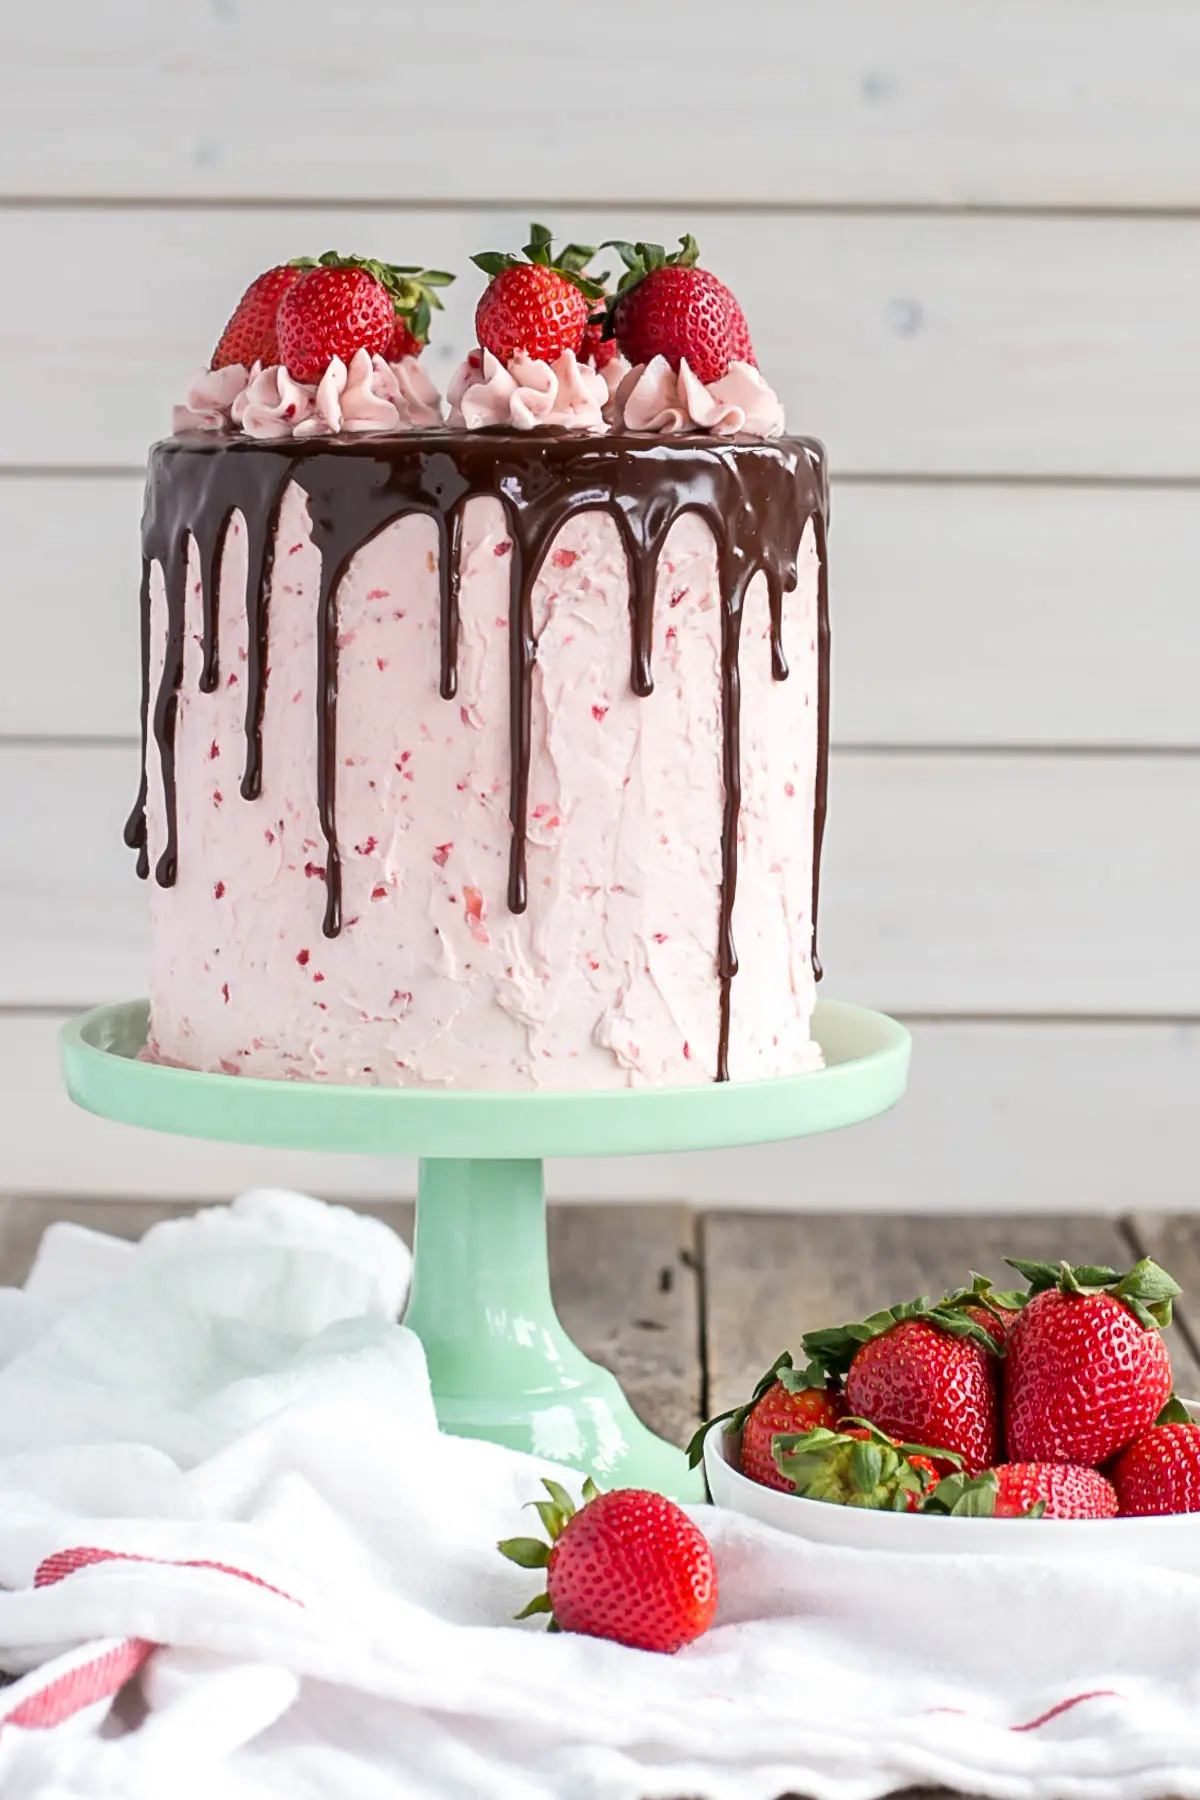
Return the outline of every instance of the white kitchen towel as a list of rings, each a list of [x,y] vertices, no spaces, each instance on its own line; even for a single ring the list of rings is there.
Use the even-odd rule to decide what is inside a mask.
[[[0,1290],[0,1663],[20,1679],[0,1692],[0,1792],[6,1800],[316,1800],[773,1800],[788,1792],[851,1800],[922,1782],[1022,1800],[1200,1800],[1200,1580],[1157,1571],[876,1555],[816,1547],[709,1508],[693,1509],[717,1553],[722,1603],[714,1631],[671,1658],[510,1622],[539,1579],[500,1558],[495,1540],[525,1530],[544,1466],[512,1452],[438,1433],[420,1343],[392,1321],[408,1284],[408,1252],[382,1224],[296,1196],[259,1193],[219,1212],[154,1228],[136,1250],[67,1225],[51,1228],[26,1290]]]

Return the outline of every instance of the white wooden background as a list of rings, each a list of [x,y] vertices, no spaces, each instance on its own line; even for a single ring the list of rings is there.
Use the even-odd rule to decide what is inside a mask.
[[[833,467],[834,739],[824,938],[829,991],[902,1013],[918,1036],[911,1097],[892,1117],[835,1139],[715,1156],[556,1166],[558,1195],[652,1194],[764,1206],[1186,1208],[1200,1201],[1200,10],[1186,0],[616,0],[597,9],[551,0],[114,0],[0,8],[0,832],[0,1190],[222,1194],[248,1179],[285,1178],[341,1195],[408,1190],[411,1166],[280,1156],[163,1140],[76,1115],[58,1092],[53,1035],[73,1009],[144,988],[141,895],[119,833],[135,780],[137,525],[144,454],[248,277],[279,257],[335,246],[463,270],[433,358],[444,377],[465,346],[476,290],[469,251],[519,243],[531,215],[574,237],[698,235],[706,262],[736,286],[793,425],[827,440]]]

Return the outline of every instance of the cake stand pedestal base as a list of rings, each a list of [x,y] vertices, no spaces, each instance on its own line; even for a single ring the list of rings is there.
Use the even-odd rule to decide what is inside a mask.
[[[542,1161],[432,1158],[420,1160],[412,1290],[404,1321],[424,1343],[439,1423],[452,1434],[479,1437],[592,1472],[601,1486],[643,1486],[681,1498],[703,1498],[703,1484],[680,1450],[657,1437],[636,1418],[613,1375],[588,1359],[565,1333],[554,1308],[549,1279]]]
[[[852,1126],[895,1105],[905,1089],[911,1044],[903,1025],[861,1007],[823,1000],[812,1023],[825,1065],[809,1073],[760,1081],[586,1093],[388,1089],[232,1076],[164,1066],[146,1060],[148,1004],[135,1001],[99,1008],[66,1025],[59,1036],[63,1071],[72,1100],[102,1117],[195,1138],[296,1149],[418,1156],[420,1168],[413,1283],[405,1322],[425,1345],[438,1419],[452,1433],[496,1441],[592,1473],[602,1485],[642,1485],[678,1498],[702,1498],[702,1481],[679,1449],[659,1439],[637,1419],[612,1375],[589,1360],[567,1337],[555,1313],[549,1283],[542,1159],[697,1150],[793,1138]]]

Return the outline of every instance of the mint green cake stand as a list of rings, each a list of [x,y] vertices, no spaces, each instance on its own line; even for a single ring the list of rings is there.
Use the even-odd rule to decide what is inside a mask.
[[[420,1158],[413,1283],[405,1321],[424,1342],[439,1421],[451,1433],[486,1438],[591,1472],[602,1485],[642,1485],[681,1498],[702,1498],[701,1477],[688,1471],[682,1452],[654,1435],[635,1417],[612,1374],[587,1359],[566,1335],[555,1313],[549,1282],[542,1158],[607,1156],[713,1148],[800,1137],[856,1124],[893,1106],[905,1090],[910,1053],[909,1033],[886,1015],[828,1000],[817,1006],[813,1030],[825,1054],[825,1068],[792,1078],[682,1088],[518,1093],[352,1087],[203,1074],[137,1060],[146,1040],[148,1004],[137,1001],[97,1008],[64,1027],[59,1042],[68,1093],[78,1105],[105,1118],[184,1136],[260,1146]]]

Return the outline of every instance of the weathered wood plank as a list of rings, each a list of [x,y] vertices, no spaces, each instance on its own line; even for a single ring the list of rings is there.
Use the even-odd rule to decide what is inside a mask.
[[[64,1195],[0,1195],[0,1286],[21,1284],[26,1279],[45,1230],[54,1222],[69,1222],[133,1242],[162,1220],[182,1217],[199,1209],[200,1203],[191,1199],[162,1202],[149,1200],[92,1198]],[[353,1203],[357,1209],[370,1213],[399,1232],[406,1242],[412,1242],[412,1203],[371,1200]]]
[[[421,10],[354,0],[330,8],[315,0],[128,1],[106,9],[49,0],[0,13],[0,186],[6,194],[441,197],[565,195],[636,202],[649,191],[669,202],[811,201],[1189,206],[1200,200],[1192,111],[1200,49],[1195,10],[1174,0],[1108,6],[1092,0],[957,4],[952,0],[761,1],[748,8],[694,0],[681,33],[674,4],[607,0],[604,32],[586,33],[551,0],[525,0],[503,11],[483,0]],[[663,130],[664,70],[673,95],[684,96],[692,130]],[[263,107],[266,72],[286,104]],[[513,107],[512,94],[537,94],[537,105]]]
[[[795,1348],[803,1330],[861,1317],[892,1302],[964,1283],[971,1268],[1003,1280],[1005,1253],[1035,1259],[1109,1263],[1120,1269],[1133,1260],[1129,1241],[1117,1221],[1081,1215],[999,1217],[805,1216],[721,1212],[705,1215],[700,1224],[705,1287],[708,1410],[715,1413],[739,1402],[782,1348]],[[1200,1371],[1185,1334],[1173,1328],[1169,1341],[1179,1387],[1199,1392]]]
[[[555,1207],[550,1210],[550,1263],[555,1300],[565,1329],[586,1353],[614,1372],[638,1415],[658,1433],[678,1443],[687,1443],[700,1416],[701,1382],[699,1318],[693,1218],[683,1205]]]
[[[782,223],[769,214],[696,209],[688,218],[657,210],[638,217],[637,233],[672,243],[685,223],[697,232],[707,265],[738,289],[762,368],[785,403],[790,424],[827,440],[833,469],[843,474],[1200,477],[1200,361],[1194,354],[1194,323],[1200,300],[1200,218],[1129,219],[808,214]],[[12,345],[0,433],[0,466],[139,467],[150,442],[163,435],[189,374],[206,363],[220,327],[249,277],[273,261],[334,242],[406,262],[419,258],[459,272],[426,359],[441,386],[474,339],[473,316],[483,279],[468,261],[481,245],[520,245],[527,234],[527,215],[495,209],[451,213],[425,209],[30,209],[4,217],[5,255],[12,265],[51,263],[65,242],[90,273],[89,305],[82,314],[69,290],[8,283],[0,292],[0,340]],[[593,240],[629,235],[631,219],[619,208],[579,217],[560,207],[547,222]]]
[[[182,1216],[194,1209],[186,1202],[99,1200],[65,1196],[20,1196],[0,1197],[0,1286],[22,1285],[32,1267],[41,1238],[51,1222],[67,1221],[124,1239],[138,1238],[152,1225],[166,1219]]]
[[[829,825],[822,888],[822,951],[831,991],[904,1013],[1200,1016],[1200,959],[1194,955],[1194,895],[1200,888],[1200,837],[1183,824],[1200,816],[1200,758],[906,753],[835,751],[831,760]],[[0,884],[0,1006],[68,1005],[137,993],[145,984],[144,895],[119,832],[136,786],[137,750],[133,745],[28,746],[0,743],[0,821],[12,822]]]
[[[1196,1362],[1200,1365],[1200,1218],[1141,1211],[1130,1218],[1126,1224],[1138,1254],[1150,1255],[1172,1274],[1183,1289],[1182,1297],[1175,1304],[1176,1336],[1183,1336],[1189,1344]],[[1199,1382],[1188,1390],[1188,1397],[1200,1399]]]
[[[1196,746],[1200,741],[1194,674],[1200,667],[1200,609],[1194,603],[1196,546],[1200,539],[1200,489],[1088,488],[839,483],[835,468],[833,494],[834,742],[861,745]],[[51,475],[0,478],[0,542],[4,543],[8,654],[0,661],[0,731],[17,735],[132,737],[136,732],[139,680],[137,585],[142,477]],[[1136,594],[1136,630],[1130,630],[1130,596]]]

